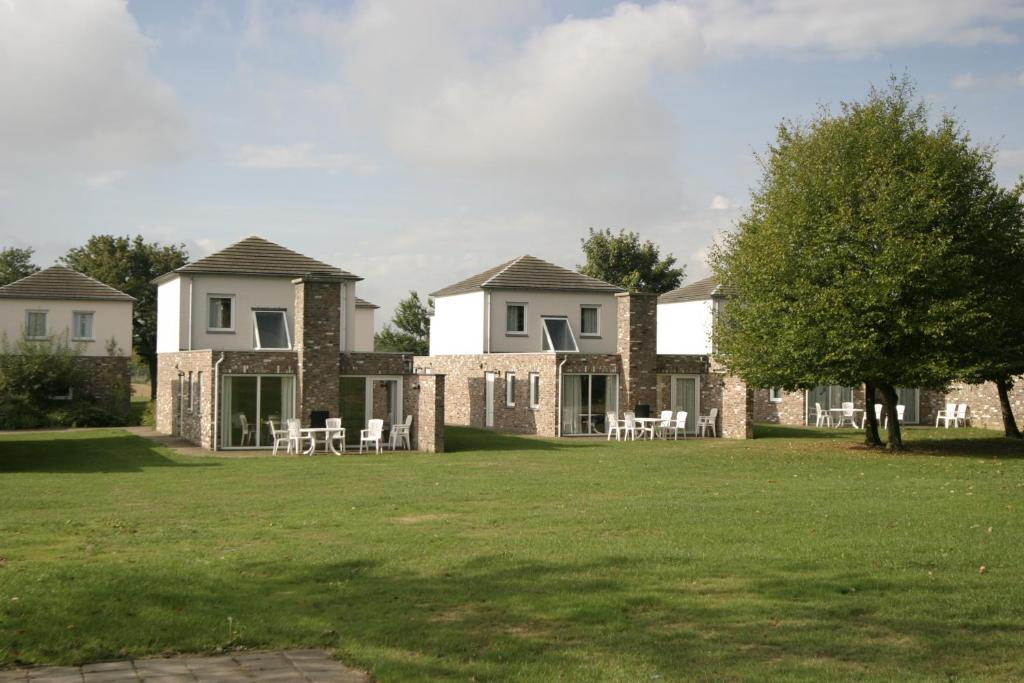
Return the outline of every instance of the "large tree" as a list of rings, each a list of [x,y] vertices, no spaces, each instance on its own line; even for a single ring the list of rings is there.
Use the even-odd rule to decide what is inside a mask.
[[[32,263],[34,248],[22,248],[11,247],[0,250],[0,286],[8,284],[39,271],[38,267]]]
[[[711,266],[730,297],[715,333],[719,359],[750,384],[798,389],[821,384],[866,385],[881,394],[888,419],[888,448],[903,449],[896,411],[896,386],[943,388],[961,373],[958,351],[964,331],[988,319],[980,305],[985,294],[974,285],[987,265],[978,259],[1003,238],[1005,226],[991,219],[992,198],[1000,194],[992,173],[993,149],[974,145],[958,123],[947,115],[931,126],[925,105],[916,99],[911,81],[894,78],[886,89],[872,89],[864,102],[843,103],[837,115],[823,108],[810,123],[782,122],[775,142],[759,159],[764,174],[739,225],[712,250]],[[877,433],[869,433],[867,443],[877,442]]]
[[[409,296],[399,302],[391,321],[382,331],[375,334],[374,345],[376,351],[407,352],[417,355],[427,355],[429,351],[429,317],[432,312],[433,300],[428,298],[425,306],[416,291],[411,291]]]
[[[675,267],[676,259],[671,253],[661,258],[659,248],[649,240],[641,242],[639,234],[622,230],[615,234],[610,228],[600,231],[590,228],[588,237],[581,241],[586,262],[576,268],[581,273],[608,282],[633,292],[663,293],[678,287],[684,276],[684,267]]]
[[[134,350],[149,367],[151,383],[151,398],[156,399],[156,287],[151,282],[155,278],[188,263],[188,256],[184,245],[163,245],[146,242],[141,235],[120,237],[111,235],[94,235],[84,246],[70,249],[61,260],[69,267],[133,296],[138,300],[134,305],[133,338]]]

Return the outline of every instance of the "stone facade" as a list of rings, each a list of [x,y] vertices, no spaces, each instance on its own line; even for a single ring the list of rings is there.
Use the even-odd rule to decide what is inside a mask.
[[[732,439],[753,439],[754,404],[753,391],[740,378],[727,374],[723,377],[722,402],[722,408],[720,416],[720,434],[723,438]]]
[[[130,359],[126,356],[77,356],[76,363],[82,374],[82,388],[97,404],[116,416],[126,417],[130,411],[131,391],[131,382]]]
[[[939,408],[944,408],[944,402],[967,403],[972,426],[999,430],[1003,430],[1002,414],[997,389],[994,383],[988,382],[974,385],[960,383],[953,385]],[[1014,387],[1009,393],[1011,407],[1019,429],[1024,430],[1024,376],[1015,378]],[[934,424],[934,415],[929,423]]]
[[[781,392],[778,400],[771,401],[769,389],[755,389],[753,395],[753,403],[754,411],[753,418],[755,422],[762,423],[789,425],[804,425],[806,418],[806,395],[804,391]]]
[[[340,331],[341,301],[339,279],[335,277],[306,276],[295,281],[295,347],[298,357],[298,389],[299,403],[298,416],[306,422],[313,411],[336,412],[339,401],[340,356],[341,344],[339,338]]]
[[[653,411],[657,400],[657,380],[656,376],[657,360],[657,295],[645,293],[620,293],[615,295],[617,300],[617,351],[621,359],[622,374],[620,384],[620,410],[630,410],[642,405],[649,406]]]
[[[412,378],[411,388],[416,402],[413,435],[413,447],[424,452],[445,452],[444,436],[445,414],[445,383],[446,379],[444,375],[419,375]]]

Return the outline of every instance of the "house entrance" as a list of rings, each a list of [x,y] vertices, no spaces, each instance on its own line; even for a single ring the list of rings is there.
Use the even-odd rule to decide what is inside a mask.
[[[608,429],[606,412],[618,412],[618,376],[603,374],[564,374],[562,378],[561,413],[561,434],[566,436],[577,435],[606,434]]]
[[[227,375],[222,377],[223,385],[221,396],[220,448],[269,448],[273,445],[270,422],[278,429],[284,429],[284,421],[294,416],[295,400],[295,378],[291,375]]]

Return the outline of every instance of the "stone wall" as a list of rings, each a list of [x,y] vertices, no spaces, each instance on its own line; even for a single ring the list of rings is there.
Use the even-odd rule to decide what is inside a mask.
[[[968,414],[971,419],[971,425],[991,429],[1002,430],[1003,426],[1001,408],[995,383],[987,382],[983,384],[973,384],[959,383],[953,385],[939,407],[943,409],[946,401],[956,403],[966,403],[969,409]],[[1019,429],[1024,430],[1024,375],[1015,379],[1014,387],[1009,393],[1010,404]],[[929,423],[934,424],[934,415]]]
[[[116,416],[126,418],[130,410],[131,392],[131,382],[130,359],[126,356],[77,356],[76,363],[82,374],[82,389],[100,406]]]
[[[733,375],[727,374],[722,379],[722,410],[720,416],[720,436],[729,439],[753,439],[754,406],[753,390],[749,387],[739,378]]]
[[[770,401],[770,394],[768,389],[754,389],[753,400],[754,413],[753,418],[755,422],[788,425],[804,425],[806,418],[806,393],[801,390],[789,392],[782,391],[779,402]]]
[[[160,432],[177,435],[205,448],[213,448],[214,386],[214,352],[206,350],[158,354],[157,373],[156,428]],[[189,373],[191,373],[191,400],[187,395],[189,388]]]
[[[340,374],[346,376],[375,375],[405,375],[411,373],[413,365],[413,354],[405,353],[375,352],[349,352],[340,354]]]
[[[620,383],[620,410],[630,410],[639,405],[649,405],[653,411],[657,401],[657,295],[645,293],[620,293],[615,295],[617,300],[617,351],[621,359],[622,373]]]
[[[305,424],[313,411],[326,411],[331,414],[336,413],[339,401],[340,353],[340,312],[341,300],[339,279],[334,277],[306,276],[295,281],[295,346],[298,356],[298,416]]]
[[[412,387],[416,401],[413,434],[413,447],[424,452],[438,453],[445,451],[445,437],[444,433],[445,417],[445,385],[446,379],[444,375],[424,375],[412,376]]]

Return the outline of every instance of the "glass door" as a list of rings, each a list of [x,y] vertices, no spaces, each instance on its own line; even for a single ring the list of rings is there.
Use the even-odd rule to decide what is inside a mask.
[[[905,405],[903,422],[906,424],[919,424],[919,389],[915,388],[900,387],[896,387],[898,405]]]
[[[284,428],[284,422],[294,416],[295,380],[293,376],[261,375],[223,376],[220,444],[224,448],[267,448],[273,445],[270,429],[270,421],[279,429]]]
[[[367,428],[369,419],[383,419],[385,432],[389,431],[391,426],[404,420],[402,401],[402,381],[400,377],[369,376],[344,376],[340,378],[338,412],[343,421],[342,425],[346,430],[346,444],[358,444],[361,430]]]
[[[594,435],[607,433],[606,412],[618,412],[618,375],[567,374],[562,376],[561,413],[561,435]]]
[[[674,414],[680,411],[686,411],[685,433],[696,433],[696,426],[700,408],[699,403],[699,378],[695,376],[673,376],[671,385],[670,398],[671,408]]]

